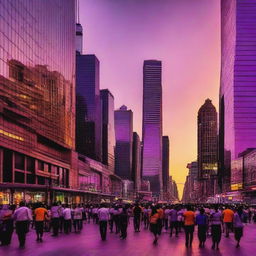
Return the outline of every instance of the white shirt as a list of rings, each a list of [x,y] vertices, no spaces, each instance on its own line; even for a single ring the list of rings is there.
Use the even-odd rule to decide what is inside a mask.
[[[30,209],[24,206],[21,206],[23,207],[19,207],[16,211],[15,209],[14,216],[13,215],[14,219],[14,220],[19,221],[32,221],[32,217]]]
[[[100,208],[98,211],[99,222],[100,221],[108,221],[109,219],[109,209],[105,208]]]
[[[71,218],[71,209],[69,208],[65,208],[63,212],[63,216],[65,220],[70,220]]]
[[[75,208],[73,211],[74,215],[74,219],[82,219],[82,209],[80,208]]]

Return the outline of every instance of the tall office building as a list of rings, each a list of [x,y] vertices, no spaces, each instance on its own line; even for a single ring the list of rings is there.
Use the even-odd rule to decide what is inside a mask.
[[[115,151],[115,166],[116,174],[122,178],[124,179],[131,180],[132,178],[132,152],[133,130],[133,113],[130,109],[129,111],[126,106],[123,106],[119,109],[114,112],[115,122],[116,146]]]
[[[76,149],[78,152],[96,160],[101,161],[102,159],[102,126],[100,93],[99,84],[99,61],[95,55],[85,55],[77,54],[76,57]]]
[[[163,136],[162,139],[162,172],[163,186],[163,190],[164,192],[168,192],[169,180],[169,137],[167,136]]]
[[[133,132],[133,142],[132,161],[132,179],[134,182],[134,188],[136,192],[140,191],[141,189],[141,180],[142,176],[141,169],[141,143],[139,135],[135,132]]]
[[[115,160],[115,152],[114,154],[115,146],[115,131],[114,110],[114,97],[108,89],[105,89],[100,91],[101,100],[102,112],[102,160],[103,164],[108,165],[110,170],[114,172]]]
[[[75,73],[75,1],[65,0],[46,0],[42,1],[34,0],[6,0],[0,2],[0,106],[0,202],[5,203],[17,203],[21,200],[47,201],[48,196],[55,198],[53,194],[49,195],[49,185],[53,188],[62,187],[63,190],[76,186],[76,171],[73,167],[73,153],[75,138],[74,130],[75,126],[75,83],[74,79]]]
[[[76,23],[76,50],[77,54],[82,54],[83,48],[83,29],[81,24],[80,23]]]
[[[219,157],[220,161],[220,174],[222,183],[222,187],[224,191],[230,190],[230,165],[231,161],[238,157],[239,154],[248,148],[256,148],[256,113],[255,109],[256,105],[256,53],[255,35],[256,19],[255,14],[256,0],[221,0],[221,74],[220,97],[220,126],[219,137],[220,153]]]
[[[150,180],[151,190],[155,195],[159,195],[162,191],[162,78],[161,74],[162,66],[161,61],[153,60],[145,60],[143,68],[143,123],[142,132],[143,134],[142,139],[143,143],[142,160],[142,174],[144,180]]]

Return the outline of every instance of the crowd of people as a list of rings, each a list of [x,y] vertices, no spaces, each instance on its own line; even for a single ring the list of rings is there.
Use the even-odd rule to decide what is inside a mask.
[[[5,246],[10,244],[12,240],[12,235],[15,229],[19,242],[20,248],[25,248],[26,236],[29,231],[35,230],[37,242],[43,242],[43,236],[44,232],[51,232],[52,236],[56,237],[61,233],[68,234],[72,232],[80,233],[85,223],[92,223],[99,226],[100,236],[103,241],[107,240],[108,227],[110,233],[115,232],[122,239],[126,239],[128,225],[133,221],[134,232],[140,232],[142,228],[153,233],[153,244],[157,244],[159,238],[164,230],[169,233],[171,238],[174,234],[177,238],[184,229],[185,235],[185,247],[192,247],[195,228],[197,225],[197,232],[200,248],[204,248],[207,237],[211,237],[212,243],[212,249],[219,250],[219,246],[223,232],[226,237],[229,237],[230,232],[234,232],[234,237],[236,241],[236,247],[240,247],[240,241],[243,235],[244,223],[256,222],[256,210],[250,207],[223,205],[172,205],[150,204],[124,204],[120,203],[110,204],[76,204],[72,205],[56,203],[49,207],[40,203],[33,204],[26,206],[25,202],[20,202],[19,206],[11,205],[2,205],[0,209],[0,245]]]

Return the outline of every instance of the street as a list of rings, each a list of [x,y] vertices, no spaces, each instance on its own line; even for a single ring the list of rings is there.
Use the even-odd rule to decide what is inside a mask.
[[[164,230],[160,237],[157,245],[153,245],[153,235],[147,230],[141,228],[141,232],[135,233],[131,222],[128,229],[128,236],[126,240],[120,240],[119,235],[107,233],[107,241],[101,241],[99,231],[98,225],[94,224],[84,224],[84,228],[80,234],[71,233],[70,235],[61,234],[57,237],[51,237],[51,233],[45,233],[43,243],[36,242],[36,235],[34,230],[30,231],[27,237],[26,249],[18,249],[18,241],[16,233],[13,234],[12,242],[9,247],[0,247],[0,255],[17,256],[15,255],[34,256],[55,256],[59,255],[64,256],[152,256],[165,256],[169,255],[174,256],[196,256],[205,255],[228,256],[232,256],[236,255],[243,256],[255,255],[256,249],[256,224],[247,224],[244,229],[244,235],[241,241],[241,247],[236,250],[233,234],[228,238],[222,237],[219,251],[213,251],[211,248],[211,237],[207,239],[205,249],[198,248],[197,232],[194,233],[194,240],[192,248],[185,248],[185,241],[184,232],[181,233],[178,238],[174,237],[170,238],[168,233]]]

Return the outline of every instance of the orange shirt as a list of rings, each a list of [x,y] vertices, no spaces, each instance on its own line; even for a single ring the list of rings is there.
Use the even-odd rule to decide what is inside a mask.
[[[195,223],[195,213],[192,211],[186,211],[186,213],[185,211],[183,215],[184,217],[184,222],[185,220],[184,225],[187,226],[194,225]]]
[[[157,224],[157,220],[159,219],[159,213],[155,213],[155,214],[150,216],[150,223],[153,224]]]
[[[226,222],[233,222],[234,212],[230,209],[225,209],[223,212],[223,221]]]
[[[47,214],[47,210],[44,208],[40,208],[42,207],[35,209],[34,213],[35,215],[35,221],[44,221],[45,219],[45,215]]]
[[[164,215],[164,213],[163,209],[159,208],[161,209],[157,209],[158,215],[159,213],[159,218],[162,219],[163,219]]]

